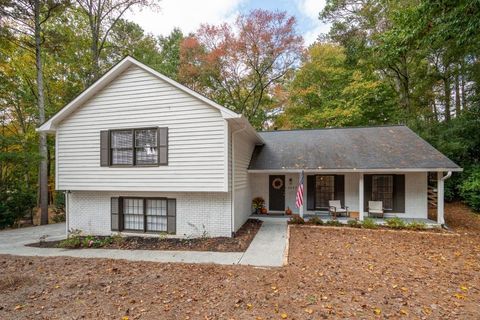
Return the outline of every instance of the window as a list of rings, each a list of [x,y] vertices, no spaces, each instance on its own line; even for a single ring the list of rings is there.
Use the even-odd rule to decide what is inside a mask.
[[[329,200],[335,200],[335,176],[316,175],[315,180],[315,209],[329,208]]]
[[[385,209],[389,210],[393,210],[393,175],[374,175],[372,178],[372,201],[382,201]]]
[[[132,198],[122,198],[123,204],[123,229],[125,230],[151,232],[168,232],[168,199]],[[170,208],[171,215],[170,218],[174,217],[174,212],[175,208],[174,206]]]
[[[131,199],[125,198],[127,199],[123,199],[123,205],[124,225],[124,229],[131,230],[144,230],[144,199]]]
[[[130,166],[135,165],[157,165],[159,160],[158,153],[158,128],[150,128],[148,129],[114,130],[110,132],[111,161],[111,165],[126,165]]]

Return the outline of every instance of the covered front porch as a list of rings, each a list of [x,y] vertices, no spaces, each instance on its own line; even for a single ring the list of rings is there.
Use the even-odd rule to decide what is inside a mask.
[[[294,214],[298,214],[306,219],[313,216],[318,216],[325,222],[333,218],[329,213],[329,200],[340,200],[342,206],[348,207],[349,217],[344,215],[336,218],[339,222],[345,223],[352,219],[364,220],[368,215],[368,202],[372,200],[381,201],[385,209],[383,217],[376,217],[375,221],[379,224],[384,224],[387,218],[397,217],[408,223],[415,221],[424,223],[428,226],[444,225],[444,180],[450,176],[442,171],[435,172],[436,181],[429,180],[428,176],[429,171],[413,170],[366,171],[344,170],[329,171],[325,170],[300,170],[256,171],[250,170],[249,174],[251,197],[262,197],[265,201],[265,207],[270,214],[259,216],[263,219],[289,219],[285,215],[286,210],[290,209]],[[428,188],[429,184],[435,183],[437,191],[437,214],[436,221],[428,219]],[[295,204],[297,189],[303,174],[304,198],[303,207],[297,208]]]

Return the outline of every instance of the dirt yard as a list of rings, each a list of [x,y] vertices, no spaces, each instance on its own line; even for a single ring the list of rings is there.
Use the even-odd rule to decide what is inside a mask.
[[[0,256],[0,319],[350,319],[355,318],[480,319],[480,231],[479,217],[471,215],[465,207],[458,205],[447,207],[447,220],[458,215],[458,221],[465,221],[454,227],[459,231],[448,234],[403,231],[369,230],[345,228],[317,228],[292,226],[291,231],[289,265],[281,268],[263,269],[241,266],[228,266],[144,263],[97,259],[53,258],[35,258]]]

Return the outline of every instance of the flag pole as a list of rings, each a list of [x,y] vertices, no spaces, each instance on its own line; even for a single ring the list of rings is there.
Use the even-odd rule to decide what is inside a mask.
[[[300,174],[301,174],[300,180],[303,186],[303,200],[301,205],[299,209],[299,211],[300,217],[304,218],[304,210],[305,194],[304,190],[305,190],[304,180],[305,178],[303,169]]]

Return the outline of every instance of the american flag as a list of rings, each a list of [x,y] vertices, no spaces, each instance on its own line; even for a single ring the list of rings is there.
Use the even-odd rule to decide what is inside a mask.
[[[296,198],[296,207],[299,208],[303,205],[303,201],[304,185],[304,174],[302,170],[302,172],[299,180],[299,184],[297,189]]]

